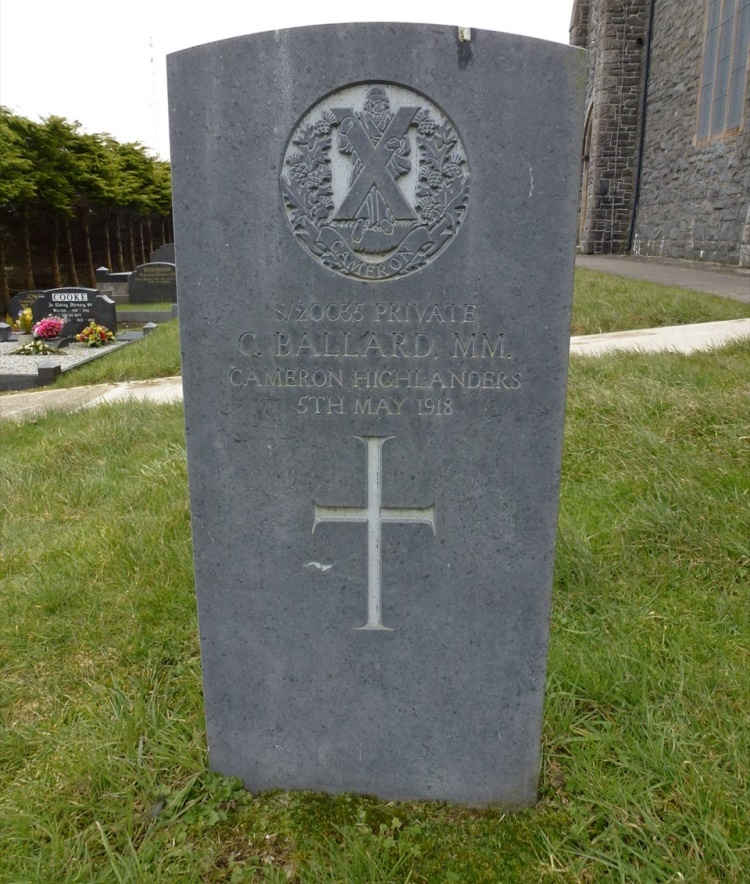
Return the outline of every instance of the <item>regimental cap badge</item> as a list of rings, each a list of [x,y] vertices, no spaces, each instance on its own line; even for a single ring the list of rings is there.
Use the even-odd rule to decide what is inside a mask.
[[[285,152],[280,182],[287,214],[293,233],[306,250],[326,267],[345,276],[374,281],[404,276],[427,265],[450,244],[461,225],[469,199],[470,181],[465,149],[450,119],[425,96],[395,84],[365,83],[339,90],[313,106],[293,133]]]

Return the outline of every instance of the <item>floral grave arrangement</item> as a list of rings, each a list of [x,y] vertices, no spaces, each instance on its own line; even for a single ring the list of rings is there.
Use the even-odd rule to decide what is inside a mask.
[[[46,317],[36,324],[33,328],[33,333],[36,338],[46,340],[55,338],[59,336],[64,325],[64,321],[57,317]]]
[[[20,311],[15,324],[15,330],[23,334],[28,334],[32,333],[33,321],[32,311],[30,307],[25,307]]]
[[[100,347],[115,340],[114,333],[104,326],[91,321],[88,327],[84,328],[80,333],[76,335],[76,341],[83,343],[89,347]]]
[[[47,355],[56,352],[42,339],[38,338],[21,346],[18,350],[14,351],[14,355]]]

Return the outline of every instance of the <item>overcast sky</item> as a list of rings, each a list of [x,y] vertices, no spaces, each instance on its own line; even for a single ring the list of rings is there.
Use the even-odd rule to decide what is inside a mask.
[[[54,114],[79,121],[88,132],[108,132],[121,141],[139,141],[164,158],[169,158],[165,54],[214,40],[280,28],[344,21],[422,21],[504,31],[566,43],[573,0],[438,0],[408,7],[402,0],[378,0],[374,3],[328,0],[321,2],[289,0],[122,0],[0,0],[0,102],[15,113],[34,119]]]

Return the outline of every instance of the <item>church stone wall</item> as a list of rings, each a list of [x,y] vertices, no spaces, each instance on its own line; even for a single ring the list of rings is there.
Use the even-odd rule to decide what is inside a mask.
[[[576,0],[571,21],[571,43],[589,49],[587,96],[588,144],[584,145],[582,210],[580,246],[584,253],[608,254],[626,252],[632,215],[636,212],[631,252],[643,255],[692,259],[750,266],[750,90],[746,87],[743,127],[732,135],[701,141],[696,140],[698,101],[703,55],[705,0],[655,0],[640,186],[637,210],[635,206],[635,180],[638,160],[648,28],[649,0]]]
[[[701,142],[696,140],[698,101],[702,66],[705,5],[703,0],[659,0],[655,8],[641,186],[632,249],[635,254],[689,259],[730,264],[741,263],[743,233],[750,206],[750,95],[746,87],[744,127],[734,134]]]
[[[589,50],[589,73],[587,87],[587,115],[590,138],[584,157],[584,182],[587,189],[581,235],[582,250],[587,253],[617,253],[625,250],[632,211],[634,192],[634,173],[637,157],[646,21],[647,0],[590,0],[576,5],[572,19],[571,41]]]

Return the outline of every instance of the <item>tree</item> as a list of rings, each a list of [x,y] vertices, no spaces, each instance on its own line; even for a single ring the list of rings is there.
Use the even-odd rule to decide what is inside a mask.
[[[12,114],[8,109],[0,106],[0,225],[0,299],[3,317],[7,309],[9,293],[6,270],[5,249],[6,232],[11,218],[19,217],[23,267],[27,288],[34,288],[34,280],[28,232],[28,205],[36,195],[38,184],[35,168],[29,147],[35,125],[30,121]]]
[[[21,265],[24,286],[35,287],[35,269],[32,257],[43,243],[49,256],[49,271],[38,268],[38,272],[56,286],[62,284],[58,258],[60,231],[64,236],[68,282],[78,284],[76,253],[83,254],[89,284],[95,287],[94,244],[101,248],[106,266],[113,267],[109,225],[114,221],[117,269],[123,270],[121,221],[125,221],[130,269],[147,259],[146,248],[153,250],[152,221],[158,220],[162,231],[171,211],[171,188],[169,164],[151,156],[141,143],[119,143],[108,134],[84,134],[79,123],[52,115],[37,124],[0,107],[0,296],[5,307],[10,289],[6,271],[5,246],[13,253],[14,262]],[[37,248],[32,249],[32,232]]]
[[[76,142],[79,137],[80,123],[70,123],[62,117],[50,116],[34,128],[31,142],[37,173],[37,186],[36,201],[39,208],[51,214],[53,220],[52,267],[54,276],[57,253],[57,237],[58,223],[62,226],[65,238],[67,273],[71,285],[78,285],[78,277],[73,247],[70,220],[74,213],[75,181],[77,173]]]

